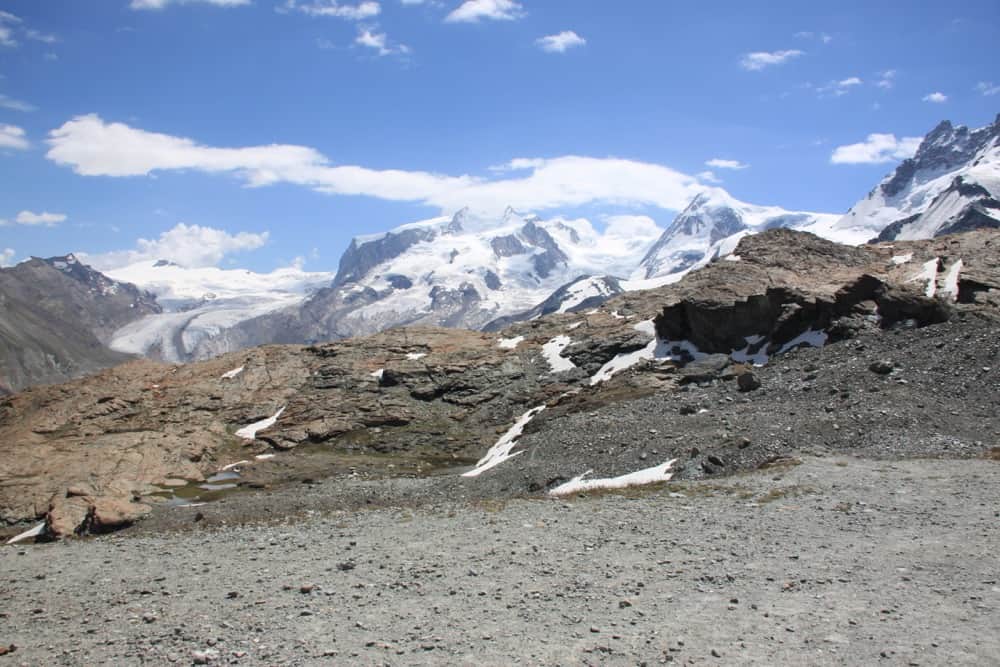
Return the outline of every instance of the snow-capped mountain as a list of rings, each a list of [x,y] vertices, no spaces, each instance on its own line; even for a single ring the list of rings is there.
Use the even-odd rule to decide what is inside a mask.
[[[186,268],[164,260],[143,262],[106,272],[114,279],[135,284],[156,295],[164,311],[130,323],[117,330],[111,338],[110,347],[116,351],[143,355],[174,362],[207,358],[233,349],[227,338],[227,331],[247,320],[298,304],[312,292],[329,284],[333,274],[321,272],[306,272],[290,267],[264,274],[243,270],[226,270],[213,267],[201,268]]]
[[[777,227],[809,231],[831,238],[829,231],[838,216],[818,213],[789,211],[773,206],[758,206],[738,201],[720,188],[710,188],[695,197],[691,202],[675,219],[644,257],[632,277],[638,281],[666,277],[701,266],[718,257],[729,254],[743,236]]]
[[[501,217],[487,218],[462,209],[457,214],[406,224],[384,233],[355,237],[341,259],[336,275],[285,269],[268,274],[216,269],[187,269],[165,262],[147,262],[109,272],[112,278],[132,282],[155,293],[167,312],[133,322],[114,333],[112,348],[173,361],[199,359],[257,344],[315,342],[366,334],[406,324],[492,329],[545,314],[591,308],[620,291],[650,288],[679,280],[686,273],[731,254],[742,237],[777,227],[808,231],[839,243],[860,244],[872,239],[923,238],[968,228],[1000,225],[1000,117],[993,125],[973,131],[943,122],[925,138],[915,156],[903,163],[845,216],[789,210],[740,202],[719,187],[705,187],[665,230],[642,216],[621,216],[593,226],[587,219],[545,218],[508,208]]]
[[[905,160],[873,190],[853,207],[835,226],[835,231],[866,235],[869,239],[888,240],[905,240],[922,239],[978,227],[1000,227],[1000,114],[993,124],[974,130],[943,121],[924,138],[914,157]]]
[[[383,234],[355,238],[341,259],[339,270],[330,288],[319,292],[301,306],[293,324],[286,313],[248,323],[252,340],[324,340],[373,332],[400,325],[413,324],[479,328],[495,320],[528,311],[582,276],[628,276],[662,230],[649,220],[644,224],[633,219],[613,220],[601,231],[584,219],[555,218],[547,220],[508,209],[500,219],[482,218],[464,209],[455,215],[405,225]],[[580,302],[590,298],[590,292],[599,289],[596,283],[579,287]],[[611,281],[600,283],[607,294],[614,292]],[[567,287],[566,298],[573,300],[575,292]]]

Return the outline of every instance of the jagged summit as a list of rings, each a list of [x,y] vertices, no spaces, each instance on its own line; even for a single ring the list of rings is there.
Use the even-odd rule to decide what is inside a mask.
[[[973,130],[963,125],[955,126],[947,120],[941,122],[925,136],[913,157],[905,160],[864,199],[859,202],[836,224],[835,229],[843,232],[865,234],[878,240],[921,239],[974,228],[1000,226],[1000,114],[992,124]]]

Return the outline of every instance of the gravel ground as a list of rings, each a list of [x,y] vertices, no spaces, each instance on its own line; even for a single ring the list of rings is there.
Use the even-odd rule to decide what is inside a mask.
[[[184,531],[121,533],[96,539],[0,548],[0,645],[17,645],[0,665],[187,664],[205,659],[218,664],[273,665],[356,664],[844,664],[997,664],[1000,660],[1000,536],[995,489],[1000,487],[1000,464],[990,459],[879,461],[841,456],[805,457],[801,463],[711,480],[677,482],[642,491],[571,498],[427,504],[418,507],[320,513],[284,524],[224,526],[197,522]]]

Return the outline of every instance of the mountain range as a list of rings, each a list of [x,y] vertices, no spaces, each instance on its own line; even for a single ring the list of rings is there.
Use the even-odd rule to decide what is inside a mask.
[[[341,258],[336,275],[286,268],[267,274],[211,268],[190,269],[166,261],[144,262],[109,272],[107,277],[63,258],[34,259],[0,273],[0,298],[13,305],[0,314],[0,343],[4,344],[0,381],[8,390],[82,374],[138,354],[173,362],[185,362],[265,343],[312,343],[371,333],[403,325],[427,325],[492,330],[550,313],[589,310],[618,293],[666,285],[717,259],[739,261],[733,252],[742,237],[775,228],[789,228],[853,246],[871,241],[924,239],[973,228],[1000,226],[1000,115],[991,125],[973,130],[943,121],[924,138],[914,156],[904,161],[843,216],[754,205],[737,200],[719,187],[705,187],[664,231],[644,217],[611,218],[602,229],[585,219],[545,218],[508,208],[500,218],[484,218],[466,209],[451,215],[403,225],[382,234],[355,237]],[[30,269],[49,276],[36,284],[46,298],[25,298],[24,276]],[[101,289],[122,295],[111,300]]]

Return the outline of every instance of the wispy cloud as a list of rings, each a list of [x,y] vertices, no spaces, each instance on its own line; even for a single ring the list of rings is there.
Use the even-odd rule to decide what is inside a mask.
[[[767,52],[752,52],[745,54],[741,57],[740,64],[743,69],[750,71],[758,71],[770,66],[780,65],[788,62],[793,59],[804,55],[803,51],[795,49]]]
[[[976,85],[975,90],[984,96],[992,96],[1000,93],[1000,85],[996,85],[992,82],[981,82]]]
[[[27,112],[35,111],[36,107],[26,102],[9,97],[3,94],[0,94],[0,108],[3,108],[16,111]]]
[[[410,53],[410,48],[404,44],[400,44],[390,47],[386,33],[382,32],[374,32],[373,29],[363,27],[359,29],[358,33],[355,39],[355,44],[374,50],[380,56],[386,56],[396,54],[406,54]]]
[[[16,251],[11,248],[5,248],[2,250],[0,250],[0,267],[6,267],[10,266],[14,264],[14,259],[16,255]]]
[[[895,84],[895,79],[898,72],[894,69],[889,69],[883,71],[878,74],[878,79],[875,84],[877,87],[888,90],[892,88]]]
[[[922,101],[939,104],[944,103],[948,101],[948,96],[943,93],[939,92],[932,92],[922,98]]]
[[[233,7],[249,5],[251,0],[131,0],[129,7],[134,10],[161,10],[172,4],[192,4],[196,3],[213,5],[220,7]]]
[[[465,0],[462,4],[447,15],[445,19],[446,22],[470,22],[474,23],[484,19],[491,20],[516,20],[522,18],[525,14],[523,7],[520,3],[513,0]]]
[[[13,14],[0,10],[0,46],[9,47],[14,47],[18,46],[18,42],[14,36],[14,30],[13,26],[21,24],[21,19]]]
[[[830,160],[832,164],[880,164],[904,159],[913,156],[922,141],[922,137],[905,137],[897,139],[894,134],[882,134],[875,133],[868,135],[865,141],[853,144],[840,146],[833,151]]]
[[[297,0],[287,0],[284,4],[277,7],[278,11],[284,13],[296,11],[312,16],[318,16],[340,18],[350,20],[363,20],[373,18],[381,13],[381,4],[373,0],[368,0],[355,4],[345,4],[335,0],[313,0],[309,2],[301,2]]]
[[[385,200],[423,203],[449,212],[468,206],[481,211],[499,211],[508,205],[533,210],[599,203],[636,204],[678,210],[704,187],[695,178],[662,165],[618,158],[567,156],[551,158],[520,158],[509,163],[520,168],[515,175],[501,173],[492,178],[389,169],[378,170],[356,165],[332,165],[324,155],[313,148],[291,145],[270,145],[239,148],[220,148],[200,144],[190,139],[145,131],[119,123],[107,123],[94,114],[74,118],[49,134],[47,158],[82,175],[124,177],[180,170],[233,175],[252,188],[287,182],[331,195],[369,196]]]
[[[809,40],[816,39],[825,44],[830,43],[833,39],[831,35],[822,32],[818,33],[813,31],[801,31],[794,34],[794,37],[800,39],[805,39]]]
[[[27,140],[25,131],[21,128],[17,126],[4,124],[0,126],[0,149],[27,150],[30,146],[30,142]]]
[[[583,46],[587,43],[585,39],[573,31],[568,30],[558,33],[542,37],[536,40],[536,43],[543,51],[551,53],[564,53],[570,48]]]
[[[28,29],[23,33],[27,39],[40,42],[47,44],[53,44],[59,41],[56,35],[44,33],[34,29]]]
[[[694,176],[699,180],[705,183],[716,184],[722,183],[722,180],[717,177],[715,173],[710,170],[699,172]]]
[[[51,227],[65,221],[67,218],[66,214],[43,212],[37,213],[27,210],[22,210],[12,220],[0,219],[0,226],[22,225],[23,226],[42,226]]]
[[[706,166],[720,169],[739,170],[745,169],[750,166],[737,160],[718,158],[713,158],[705,162]]]
[[[844,79],[832,81],[823,86],[816,88],[816,92],[821,96],[828,96],[839,97],[847,94],[853,87],[860,86],[863,82],[859,77],[853,76]]]

